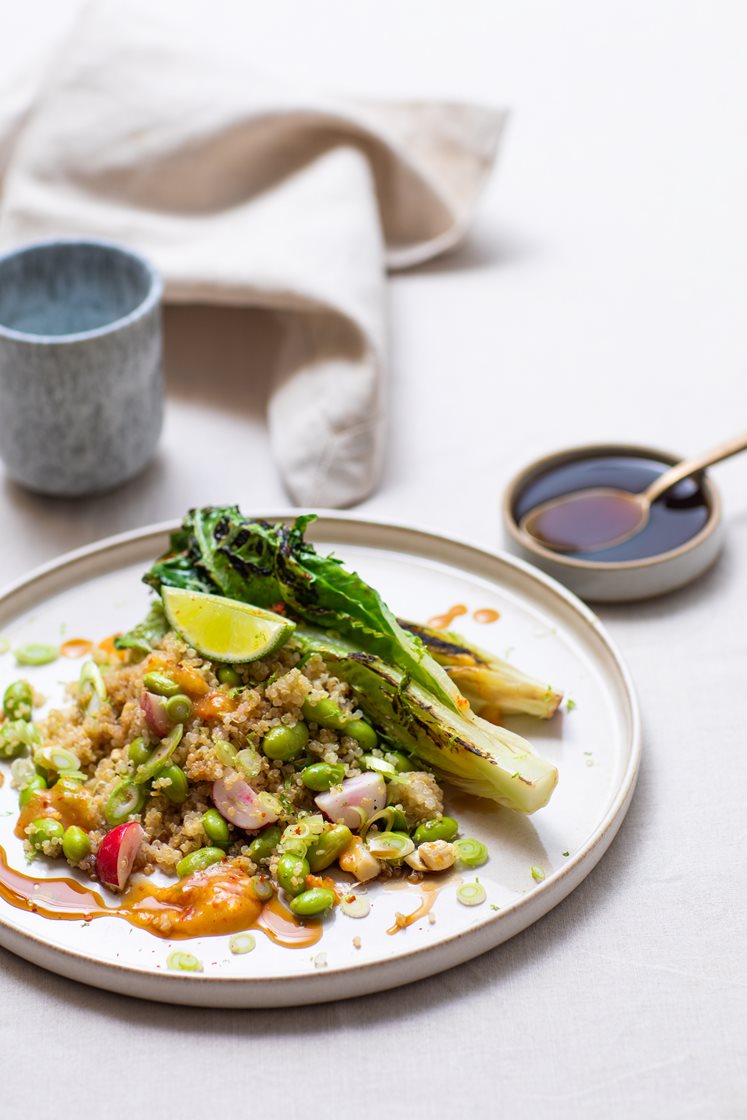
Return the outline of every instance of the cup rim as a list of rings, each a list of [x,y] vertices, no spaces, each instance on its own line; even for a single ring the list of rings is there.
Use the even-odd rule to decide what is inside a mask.
[[[163,279],[151,261],[141,253],[116,240],[93,237],[79,237],[71,235],[52,237],[26,243],[0,254],[0,269],[6,261],[30,252],[61,246],[87,246],[109,250],[133,260],[144,269],[149,281],[146,295],[140,303],[125,315],[101,326],[82,331],[60,334],[40,334],[17,330],[0,322],[0,338],[28,344],[45,346],[74,344],[114,334],[143,317],[159,303],[163,294]]]
[[[545,547],[528,534],[520,529],[513,512],[514,503],[521,490],[534,478],[560,463],[607,454],[630,454],[674,464],[682,461],[683,457],[650,445],[611,442],[579,445],[558,450],[533,460],[511,478],[503,493],[502,509],[504,525],[513,541],[535,556],[572,570],[601,573],[652,568],[672,561],[699,548],[716,530],[721,521],[722,507],[720,493],[716,485],[706,472],[700,472],[708,504],[709,515],[703,527],[693,536],[675,548],[646,557],[624,561],[594,561],[569,557]]]

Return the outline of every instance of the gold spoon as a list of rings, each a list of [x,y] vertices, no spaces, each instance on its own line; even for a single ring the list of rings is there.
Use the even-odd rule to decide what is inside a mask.
[[[545,502],[526,513],[518,527],[539,543],[557,552],[581,551],[590,552],[617,546],[644,529],[649,519],[651,505],[675,484],[707,467],[747,449],[747,433],[743,433],[696,457],[682,461],[664,472],[639,494],[610,487],[596,487],[573,492]]]

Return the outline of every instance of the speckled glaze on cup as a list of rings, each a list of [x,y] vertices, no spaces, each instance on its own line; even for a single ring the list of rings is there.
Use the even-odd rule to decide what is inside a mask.
[[[61,238],[29,245],[0,256],[0,455],[10,476],[29,489],[49,495],[82,496],[112,488],[138,473],[153,455],[161,429],[163,406],[161,318],[162,281],[151,263],[124,246],[105,241]]]
[[[617,562],[578,559],[546,548],[520,527],[514,512],[519,498],[530,482],[564,464],[598,456],[631,456],[674,465],[684,458],[657,448],[628,444],[596,444],[569,448],[533,461],[510,481],[503,498],[504,540],[511,551],[539,567],[588,602],[626,602],[656,597],[684,586],[705,572],[716,560],[723,542],[720,496],[716,484],[704,474],[702,484],[709,511],[704,527],[679,547],[644,558]]]

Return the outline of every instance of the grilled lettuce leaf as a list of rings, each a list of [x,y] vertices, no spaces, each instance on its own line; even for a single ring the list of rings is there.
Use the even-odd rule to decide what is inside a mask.
[[[379,594],[355,573],[345,569],[337,557],[319,555],[303,536],[314,515],[301,516],[291,525],[246,519],[236,507],[210,507],[191,510],[171,541],[171,550],[150,569],[144,580],[158,591],[165,585],[208,591],[270,609],[282,604],[289,614],[311,625],[346,638],[358,649],[375,654],[411,677],[448,708],[457,711],[467,706],[458,688],[433,658],[419,639],[402,628]]]
[[[422,640],[435,660],[443,667],[464,696],[468,699],[473,710],[489,722],[498,723],[503,715],[526,714],[547,720],[554,715],[562,699],[562,694],[495,655],[470,644],[457,633],[435,630],[399,619],[400,625]]]
[[[163,638],[170,628],[165,613],[162,602],[158,599],[153,601],[145,618],[128,632],[115,638],[114,645],[116,649],[130,649],[144,656],[151,651],[158,642]]]
[[[400,748],[430,766],[451,783],[471,795],[487,798],[518,811],[532,813],[547,803],[557,782],[557,769],[534,753],[529,743],[520,736],[484,721],[470,712],[467,717],[448,708],[418,684],[377,656],[352,649],[349,644],[312,630],[301,628],[294,635],[306,653],[319,653],[333,674],[351,686],[358,704],[374,725]]]

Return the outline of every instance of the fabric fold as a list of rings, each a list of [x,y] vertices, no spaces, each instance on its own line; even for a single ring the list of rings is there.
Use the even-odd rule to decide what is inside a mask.
[[[363,499],[377,484],[384,446],[386,341],[385,270],[415,265],[453,246],[464,235],[483,182],[494,161],[506,115],[477,106],[425,103],[377,104],[301,90],[250,65],[246,47],[226,33],[225,24],[179,17],[175,8],[138,1],[100,0],[86,8],[11,147],[0,197],[0,246],[8,247],[50,235],[92,235],[120,240],[149,255],[164,275],[167,301],[258,306],[277,316],[282,341],[272,375],[268,416],[273,451],[292,499],[301,505],[346,506]]]

